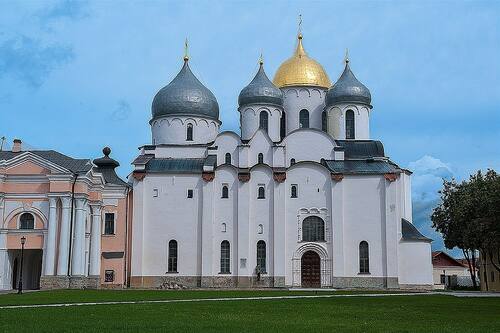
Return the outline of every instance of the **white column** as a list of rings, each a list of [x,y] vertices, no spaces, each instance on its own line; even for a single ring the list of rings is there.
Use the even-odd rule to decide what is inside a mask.
[[[12,274],[8,255],[7,244],[7,231],[3,232],[0,232],[0,290],[8,290],[12,289],[12,279],[11,281]],[[0,197],[0,205],[2,199]],[[0,222],[4,222],[1,220],[0,218]]]
[[[75,216],[74,233],[72,254],[71,269],[71,276],[83,276],[85,271],[84,269],[85,247],[85,218],[86,208],[85,210],[86,199],[82,198],[75,199]]]
[[[48,230],[46,244],[46,250],[44,266],[44,275],[54,275],[55,257],[56,234],[57,230],[57,197],[49,197],[49,213]]]
[[[90,245],[90,267],[89,276],[96,276],[100,275],[100,267],[101,259],[100,261],[101,245],[101,206],[95,204],[91,205],[92,211],[92,221]]]
[[[61,217],[60,232],[59,247],[58,260],[57,271],[57,275],[68,275],[69,246],[70,234],[70,226],[71,204],[71,197],[67,196],[68,197],[61,197],[62,206]]]

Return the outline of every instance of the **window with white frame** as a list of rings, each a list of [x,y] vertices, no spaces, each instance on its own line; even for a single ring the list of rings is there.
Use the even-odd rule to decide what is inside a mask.
[[[34,216],[30,213],[24,213],[20,216],[19,221],[19,229],[34,229],[35,224],[34,221]]]
[[[113,213],[105,213],[104,234],[107,235],[114,235],[115,233],[115,214]]]

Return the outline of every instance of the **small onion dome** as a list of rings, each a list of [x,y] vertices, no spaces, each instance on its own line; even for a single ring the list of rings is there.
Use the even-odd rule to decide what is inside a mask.
[[[266,103],[279,105],[283,106],[283,95],[282,91],[278,88],[270,81],[265,72],[263,67],[263,63],[261,60],[259,69],[257,73],[251,82],[240,92],[238,100],[239,106],[256,103]]]
[[[96,166],[100,168],[113,168],[113,169],[119,166],[121,164],[115,160],[109,157],[111,150],[109,147],[104,147],[102,151],[104,155],[103,157],[96,159],[93,161]]]
[[[336,103],[343,103],[347,102],[360,103],[371,105],[371,95],[369,89],[359,81],[352,72],[349,65],[349,62],[346,58],[346,63],[345,68],[342,74],[335,84],[327,91],[326,98],[326,105],[329,106]]]
[[[212,118],[218,120],[219,116],[219,105],[213,93],[200,82],[194,75],[190,69],[188,63],[188,58],[185,57],[184,65],[175,78],[166,86],[159,91],[154,98],[152,105],[152,113],[153,119],[163,116],[170,115],[197,116]]]

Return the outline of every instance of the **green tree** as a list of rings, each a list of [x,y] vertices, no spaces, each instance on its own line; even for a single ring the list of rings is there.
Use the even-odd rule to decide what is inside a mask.
[[[475,175],[471,175],[468,181],[464,181],[460,183],[453,179],[449,181],[443,180],[443,188],[440,192],[441,202],[434,210],[431,218],[435,229],[442,234],[446,248],[450,249],[457,247],[461,249],[468,263],[470,272],[474,287],[476,287],[476,263],[477,251],[481,251],[484,261],[488,257],[494,268],[500,272],[500,177],[494,170],[488,170],[485,175],[479,170]],[[496,263],[494,259],[494,253],[498,254]]]

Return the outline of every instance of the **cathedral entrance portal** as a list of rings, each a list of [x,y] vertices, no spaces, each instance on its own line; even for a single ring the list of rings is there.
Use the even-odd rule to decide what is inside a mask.
[[[312,251],[308,251],[303,254],[301,261],[301,287],[306,288],[321,288],[321,263],[320,256],[316,252]]]

